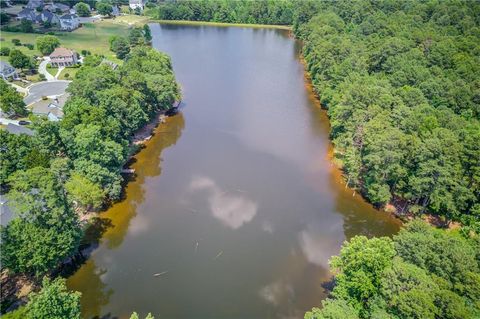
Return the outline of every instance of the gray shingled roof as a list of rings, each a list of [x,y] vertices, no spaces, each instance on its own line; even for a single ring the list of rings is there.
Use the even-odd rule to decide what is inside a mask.
[[[9,123],[6,128],[6,129],[9,133],[17,135],[24,134],[31,136],[35,135],[34,134],[34,131],[26,127],[10,123]]]

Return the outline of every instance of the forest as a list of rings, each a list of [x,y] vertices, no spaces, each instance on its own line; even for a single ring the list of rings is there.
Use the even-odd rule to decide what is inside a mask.
[[[296,35],[304,41],[304,57],[316,91],[328,112],[331,122],[331,135],[336,151],[336,157],[342,165],[349,185],[360,190],[367,199],[380,207],[393,202],[399,215],[409,212],[415,215],[428,212],[479,230],[480,204],[480,117],[479,100],[480,94],[479,17],[480,7],[478,3],[450,1],[434,2],[398,2],[386,1],[340,2],[322,3],[319,13],[307,23],[295,25]]]

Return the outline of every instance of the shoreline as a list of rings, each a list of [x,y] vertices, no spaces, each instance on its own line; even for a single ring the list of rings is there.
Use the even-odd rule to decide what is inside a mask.
[[[29,293],[39,288],[40,283],[34,275],[8,273],[7,269],[3,269],[0,273],[0,282],[2,287],[7,287],[7,289],[2,289],[2,293],[0,300],[2,307],[2,314],[12,311],[24,304]],[[168,112],[179,107],[181,101],[175,101],[169,109],[158,111],[152,119],[136,132],[135,132],[130,141],[131,152],[122,168],[129,168],[133,158],[143,149],[143,145],[148,142],[155,133],[156,129],[165,122]],[[57,277],[70,268],[75,266],[76,260],[87,260],[95,243],[84,234],[83,240],[88,241],[79,247],[78,251],[74,255],[70,256],[63,261],[55,268],[46,273],[45,276]],[[86,230],[95,226],[95,222],[97,218],[101,218],[102,214],[108,210],[116,202],[108,202],[100,209],[96,211],[77,212],[80,223],[84,226]],[[123,177],[124,181],[122,184],[123,191],[130,181],[127,173],[127,177]]]
[[[238,27],[275,29],[291,31],[293,27],[285,25],[274,25],[260,24],[238,23],[215,22],[203,21],[181,20],[170,20],[154,19],[150,19],[145,22],[151,23],[154,22],[162,24],[183,25],[209,26],[220,27]]]

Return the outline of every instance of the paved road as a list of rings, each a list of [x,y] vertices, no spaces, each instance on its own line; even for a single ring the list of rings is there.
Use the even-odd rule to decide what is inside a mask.
[[[29,92],[28,97],[24,98],[24,102],[28,105],[34,102],[40,100],[44,96],[60,95],[65,93],[65,91],[71,81],[65,81],[59,80],[61,81],[42,82],[34,84],[29,87]]]

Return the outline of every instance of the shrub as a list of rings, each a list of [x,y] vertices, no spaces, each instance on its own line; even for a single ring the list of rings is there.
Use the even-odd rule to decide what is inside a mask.
[[[44,74],[39,74],[39,79],[42,81],[46,80],[46,78]],[[42,98],[43,100],[43,97]]]
[[[70,75],[69,73],[65,73],[64,77],[67,79],[71,76]]]
[[[16,46],[20,46],[21,45],[21,41],[18,39],[15,38],[10,41]]]
[[[1,47],[0,50],[0,56],[9,56],[10,50],[10,48],[8,47]]]

